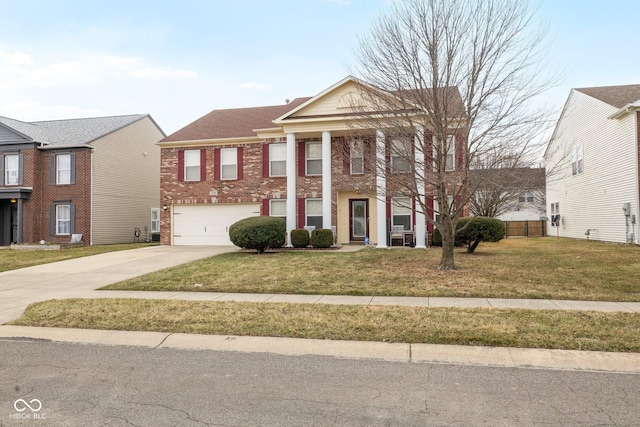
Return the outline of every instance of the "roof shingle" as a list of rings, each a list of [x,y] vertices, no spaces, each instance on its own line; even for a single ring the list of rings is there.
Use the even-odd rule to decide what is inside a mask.
[[[633,85],[610,86],[583,88],[576,88],[575,90],[597,99],[610,105],[617,108],[621,108],[628,104],[633,103],[640,100],[640,84],[635,84]]]

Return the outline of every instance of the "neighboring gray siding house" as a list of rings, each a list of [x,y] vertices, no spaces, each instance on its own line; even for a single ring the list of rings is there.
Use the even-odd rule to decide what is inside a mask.
[[[553,226],[549,221],[548,234],[577,238],[623,243],[638,243],[639,165],[640,85],[626,85],[572,89],[545,153],[545,160],[547,172],[547,215],[558,219],[558,227]]]
[[[160,163],[160,150],[156,143],[166,136],[149,115],[127,115],[122,116],[31,122],[0,117],[0,246],[15,243],[32,243],[42,240],[61,243],[69,242],[72,235],[81,235],[85,244],[108,244],[134,241],[135,228],[141,229],[141,239],[159,231]]]

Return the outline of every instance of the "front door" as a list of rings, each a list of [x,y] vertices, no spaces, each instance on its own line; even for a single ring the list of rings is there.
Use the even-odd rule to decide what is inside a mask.
[[[368,199],[350,199],[350,241],[364,241],[369,234],[368,225]]]

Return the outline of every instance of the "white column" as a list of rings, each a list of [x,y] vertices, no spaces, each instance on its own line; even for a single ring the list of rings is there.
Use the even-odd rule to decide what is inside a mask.
[[[287,246],[291,247],[290,231],[296,228],[296,141],[294,133],[288,133],[286,136],[286,165],[287,187],[286,212],[286,226],[288,239]]]
[[[376,168],[377,202],[376,206],[377,212],[377,248],[387,248],[387,240],[386,201],[386,166],[385,143],[385,134],[380,130],[376,130]]]
[[[322,134],[322,198],[323,220],[323,228],[327,229],[331,229],[332,225],[331,218],[332,220],[332,188],[331,181],[332,183],[331,164],[331,133],[325,130]]]
[[[424,175],[425,171],[424,138],[424,128],[418,125],[414,139],[415,171],[416,175],[417,193],[416,207],[419,209],[416,211],[415,238],[416,248],[426,248],[426,235],[425,214],[422,208],[425,204],[425,186]]]

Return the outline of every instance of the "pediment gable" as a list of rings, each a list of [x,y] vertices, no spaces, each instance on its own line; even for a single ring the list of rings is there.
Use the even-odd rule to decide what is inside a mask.
[[[33,142],[33,139],[32,139],[13,129],[0,123],[0,145],[7,144],[17,144]]]

